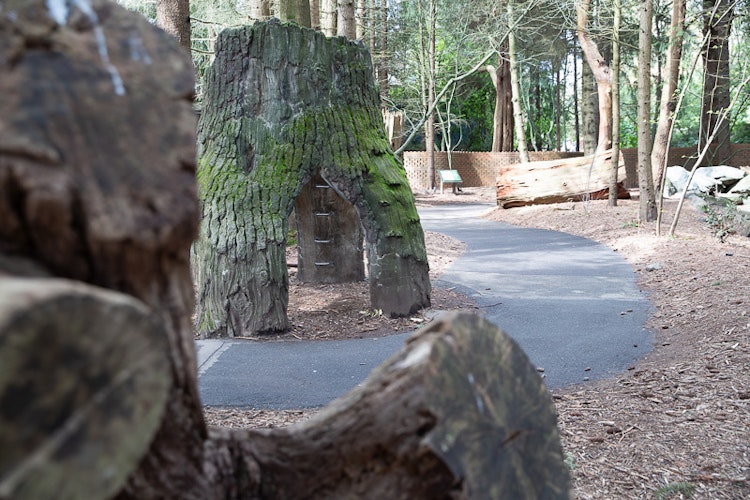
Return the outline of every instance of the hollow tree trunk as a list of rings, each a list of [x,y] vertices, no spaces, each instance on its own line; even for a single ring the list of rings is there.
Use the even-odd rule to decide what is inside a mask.
[[[327,39],[315,31],[273,22],[223,32],[217,43],[217,58],[206,79],[206,102],[199,126],[199,183],[204,205],[201,236],[193,248],[197,286],[199,332],[204,336],[232,336],[287,329],[288,280],[285,262],[287,219],[299,191],[318,173],[343,197],[358,209],[366,234],[371,305],[389,315],[406,315],[428,305],[430,288],[423,233],[404,171],[392,153],[383,129],[377,91],[373,83],[369,53],[360,45],[340,39]]]
[[[295,202],[295,215],[298,231],[298,270],[297,277],[301,282],[342,283],[360,281],[365,278],[363,254],[363,234],[357,212],[354,206],[337,193],[318,173],[305,185]]]
[[[365,279],[362,244],[363,238],[358,216],[355,208],[332,188],[323,177],[317,175],[304,186],[295,201],[295,210],[299,251],[298,252],[298,278],[305,282],[328,283],[345,283]],[[295,0],[296,11],[311,12],[308,0]],[[310,28],[311,24],[305,24],[305,19],[296,19],[298,25]],[[280,18],[285,21],[296,20],[283,15]]]

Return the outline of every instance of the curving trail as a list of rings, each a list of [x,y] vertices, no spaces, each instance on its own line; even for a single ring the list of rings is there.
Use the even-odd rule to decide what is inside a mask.
[[[467,243],[467,251],[446,270],[440,281],[447,286],[454,286],[477,302],[483,314],[514,337],[540,371],[550,389],[613,375],[624,370],[650,350],[652,335],[644,326],[651,307],[645,295],[636,288],[635,274],[629,264],[608,248],[586,239],[558,232],[521,228],[483,219],[479,216],[491,205],[447,205],[420,209],[423,229],[444,233]],[[410,332],[381,338],[333,341],[260,343],[244,341],[205,340],[197,342],[201,398],[204,405],[284,409],[322,406],[351,389],[367,377],[371,370],[400,348]]]

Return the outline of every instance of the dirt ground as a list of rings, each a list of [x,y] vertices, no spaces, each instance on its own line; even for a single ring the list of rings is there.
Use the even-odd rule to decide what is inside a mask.
[[[586,237],[609,246],[632,264],[638,275],[640,287],[647,292],[655,310],[647,325],[654,333],[653,352],[618,377],[555,391],[552,396],[557,409],[565,458],[572,475],[574,497],[582,499],[625,498],[750,498],[750,280],[750,239],[731,233],[731,221],[715,210],[704,211],[685,205],[674,237],[656,236],[655,223],[637,224],[638,201],[620,200],[618,208],[609,208],[604,201],[580,202],[492,211],[488,218],[517,225],[562,231]],[[294,330],[267,340],[330,339],[383,335],[420,326],[428,321],[429,313],[398,320],[387,319],[368,309],[366,284],[312,286],[292,281],[289,306]],[[238,427],[281,427],[309,417],[315,411],[278,411],[205,408],[210,424]],[[465,249],[462,242],[428,231],[426,238],[433,279]],[[465,188],[462,194],[417,194],[418,204],[461,203],[494,200],[492,189]],[[433,288],[433,309],[477,310],[471,300],[451,290]],[[666,203],[662,233],[667,234],[676,203]]]

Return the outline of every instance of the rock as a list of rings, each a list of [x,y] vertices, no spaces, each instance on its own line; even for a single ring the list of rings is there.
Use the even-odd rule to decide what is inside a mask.
[[[650,272],[660,270],[662,269],[662,265],[659,263],[651,263],[647,265],[646,264],[645,270]]]
[[[715,166],[711,167],[699,167],[692,178],[688,192],[701,193],[707,194],[713,191],[725,192],[739,181],[748,175],[743,169],[726,166]],[[673,166],[667,168],[667,185],[665,191],[667,197],[679,196],[682,192],[691,172],[679,166]]]

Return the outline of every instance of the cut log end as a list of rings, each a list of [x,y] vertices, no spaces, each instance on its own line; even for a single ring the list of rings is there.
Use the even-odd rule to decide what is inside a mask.
[[[137,300],[121,294],[66,280],[0,278],[0,442],[4,443],[0,461],[0,498],[109,498],[119,490],[146,450],[161,420],[172,380],[167,356],[166,335],[162,322]]]
[[[480,498],[569,498],[569,478],[563,460],[553,405],[541,379],[519,346],[498,328],[476,315],[449,315],[417,333],[401,351],[375,370],[363,385],[328,406],[310,420],[288,428],[249,432],[214,431],[213,450],[231,450],[236,464],[238,456],[254,470],[257,483],[250,487],[266,498],[386,498],[393,499]],[[228,454],[216,453],[216,457],[225,463]],[[226,467],[215,466],[208,469],[220,470]]]

